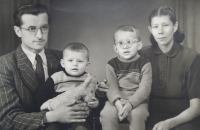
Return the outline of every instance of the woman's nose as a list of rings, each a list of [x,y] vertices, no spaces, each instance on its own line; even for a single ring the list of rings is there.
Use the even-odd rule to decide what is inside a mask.
[[[161,34],[163,34],[163,27],[159,27],[158,29],[158,33]]]

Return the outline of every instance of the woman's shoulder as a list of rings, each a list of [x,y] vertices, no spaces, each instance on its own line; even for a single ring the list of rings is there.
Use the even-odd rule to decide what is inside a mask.
[[[183,56],[181,57],[185,57],[185,60],[188,65],[199,64],[200,64],[200,54],[194,50],[192,49],[181,45],[180,50],[181,53],[179,54]]]
[[[138,51],[138,54],[143,57],[147,59],[149,59],[149,57],[151,53],[153,50],[153,48],[151,44],[150,46],[146,46],[142,47],[142,49]]]
[[[182,53],[182,54],[186,55],[187,58],[192,58],[199,57],[200,55],[200,54],[193,49],[180,45],[182,46],[180,49],[180,50]]]

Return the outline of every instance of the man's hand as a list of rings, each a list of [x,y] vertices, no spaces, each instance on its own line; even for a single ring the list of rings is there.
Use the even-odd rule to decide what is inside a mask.
[[[42,111],[47,110],[51,110],[50,104],[49,104],[52,99],[50,99],[48,100],[41,105],[40,110]]]
[[[93,101],[92,102],[88,102],[88,106],[91,108],[95,108],[98,107],[99,103],[99,100],[97,98],[93,97],[92,98]]]
[[[107,92],[108,92],[108,86],[106,85],[107,81],[108,80],[105,80],[99,84],[96,85],[97,91],[96,89],[96,94],[100,97],[105,97]]]
[[[118,117],[121,122],[123,119],[123,115],[122,117],[123,112],[122,114],[123,106],[122,102],[118,99],[115,101],[115,105],[118,111]]]
[[[47,112],[43,119],[43,123],[47,123],[56,122],[64,123],[81,122],[85,122],[85,118],[88,116],[89,110],[89,109],[86,103],[79,103],[81,104],[77,104],[70,106],[64,104],[57,109],[56,110]]]

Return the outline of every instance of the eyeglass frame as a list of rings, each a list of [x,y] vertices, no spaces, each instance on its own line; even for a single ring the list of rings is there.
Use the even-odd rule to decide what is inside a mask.
[[[124,45],[126,44],[127,47],[130,48],[132,47],[134,43],[140,43],[142,41],[134,41],[128,40],[132,43],[129,43],[129,46],[127,42],[125,44],[125,42],[121,42],[122,44],[121,45],[119,44],[120,42],[115,43],[115,45],[119,46],[121,49],[124,49]]]
[[[32,26],[28,28],[18,27],[27,31],[30,31],[28,32],[32,35],[36,35],[39,29],[41,29],[39,30],[43,33],[41,34],[45,34],[49,31],[50,25],[45,25],[41,26],[40,28],[38,28],[34,26]],[[47,27],[47,31],[45,32],[44,33],[42,29],[44,26],[45,26]],[[33,32],[32,33],[30,29],[33,27],[35,27],[36,30]]]

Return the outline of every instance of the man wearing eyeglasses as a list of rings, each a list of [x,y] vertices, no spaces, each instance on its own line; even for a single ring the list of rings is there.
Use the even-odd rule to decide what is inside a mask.
[[[7,130],[20,130],[49,129],[47,124],[54,122],[62,123],[83,122],[89,110],[85,103],[80,103],[72,106],[68,106],[64,105],[54,111],[45,112],[45,111],[40,112],[38,107],[34,100],[33,96],[36,89],[47,79],[49,75],[61,69],[60,62],[61,57],[62,59],[62,52],[48,49],[44,49],[44,48],[48,41],[49,25],[49,16],[46,7],[42,5],[24,5],[17,9],[13,16],[15,23],[14,30],[16,34],[21,40],[21,45],[14,51],[4,56],[0,57],[0,126]]]

